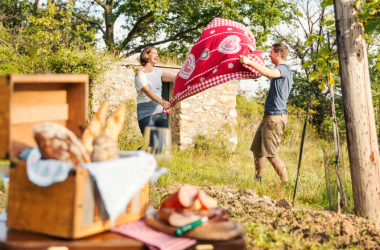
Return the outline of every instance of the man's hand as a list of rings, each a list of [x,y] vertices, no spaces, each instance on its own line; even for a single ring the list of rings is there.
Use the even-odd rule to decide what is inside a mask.
[[[269,79],[273,78],[277,78],[281,76],[281,72],[277,69],[270,69],[258,63],[251,60],[247,57],[242,55],[239,56],[240,61],[242,64],[246,64],[257,70],[261,75],[265,76]]]
[[[241,63],[244,64],[249,64],[251,61],[249,58],[243,55],[240,55],[239,58]]]

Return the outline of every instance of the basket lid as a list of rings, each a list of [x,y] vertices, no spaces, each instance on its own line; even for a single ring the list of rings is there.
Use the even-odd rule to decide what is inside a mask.
[[[0,139],[0,159],[14,159],[23,150],[37,145],[33,136],[33,128],[36,124],[47,121],[56,122],[64,126],[73,131],[76,136],[80,137],[87,121],[89,76],[85,74],[46,74],[24,75],[12,75],[0,76],[0,93],[2,93],[2,98],[0,98]]]

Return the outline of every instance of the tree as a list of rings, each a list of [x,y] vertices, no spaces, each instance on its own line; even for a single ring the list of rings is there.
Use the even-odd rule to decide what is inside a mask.
[[[306,109],[308,98],[312,84],[314,84],[312,94],[311,110],[312,117],[311,121],[317,128],[319,132],[327,131],[329,127],[325,122],[331,118],[331,97],[329,92],[324,89],[327,75],[331,70],[331,66],[328,66],[330,59],[336,63],[338,59],[336,50],[335,33],[332,11],[321,5],[319,1],[311,0],[298,0],[297,3],[300,9],[301,15],[294,16],[291,26],[287,29],[282,29],[278,26],[274,27],[273,38],[280,42],[284,42],[290,46],[291,50],[290,57],[295,61],[297,65],[303,65],[302,69],[297,69],[294,73],[294,83],[292,93],[289,97],[289,104],[301,108]],[[343,118],[343,112],[340,95],[341,89],[337,71],[331,75],[336,81],[334,88],[337,93],[336,103],[337,109],[337,115]],[[331,36],[331,53],[327,47],[327,30]],[[344,119],[338,119],[341,128],[344,128]],[[321,24],[322,12],[324,16],[324,20]]]
[[[205,26],[215,17],[227,18],[243,23],[253,29],[257,37],[257,42],[260,47],[270,32],[270,28],[281,21],[287,21],[291,19],[296,11],[295,5],[286,0],[255,0],[257,1],[246,0],[164,0],[152,2],[151,0],[94,0],[88,1],[82,0],[78,0],[82,5],[77,8],[77,12],[88,15],[95,11],[96,7],[100,7],[103,13],[103,18],[102,23],[88,22],[97,27],[101,31],[108,50],[125,56],[129,56],[140,52],[145,46],[156,46],[162,44],[169,43],[176,44],[171,49],[181,49],[188,44],[192,44],[199,35]],[[127,35],[120,41],[116,40],[115,35],[115,22],[121,17],[125,18],[123,28],[128,31]]]
[[[32,9],[29,1],[18,1],[18,5],[13,6],[19,8],[20,13],[12,14],[6,11],[10,5],[12,7],[13,1],[0,3],[0,15],[2,18],[0,22],[0,74],[15,73],[44,73],[48,72],[59,73],[87,73],[92,78],[101,74],[105,67],[101,64],[102,56],[96,50],[94,43],[95,29],[89,29],[88,24],[81,23],[76,26],[73,17],[73,2],[70,2],[66,5],[59,6],[53,3],[48,3],[44,8],[36,10],[32,4]]]
[[[372,95],[368,65],[367,48],[366,42],[364,36],[364,26],[362,22],[357,20],[358,12],[358,8],[353,8],[353,1],[349,0],[334,0],[335,11],[340,70],[344,106],[350,165],[354,198],[355,212],[359,215],[369,218],[373,220],[380,221],[380,167],[379,150],[376,132],[372,100]]]

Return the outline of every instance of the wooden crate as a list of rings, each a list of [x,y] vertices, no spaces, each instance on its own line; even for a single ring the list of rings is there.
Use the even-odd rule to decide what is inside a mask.
[[[18,154],[26,148],[36,146],[33,134],[33,126],[38,123],[46,121],[56,122],[65,126],[80,137],[86,124],[88,100],[88,75],[48,74],[50,75],[9,75],[0,77],[0,92],[2,96],[0,100],[0,149],[0,158],[11,159],[11,164],[8,203],[7,209],[8,217],[7,225],[9,228],[45,234],[68,239],[76,239],[102,232],[110,229],[110,223],[98,190],[94,181],[86,169],[77,165],[66,180],[47,187],[40,187],[30,182],[26,174],[26,166],[25,161],[17,159]],[[149,187],[148,182],[134,197],[127,207],[124,214],[118,217],[115,222],[115,226],[139,219],[144,216],[148,201]]]

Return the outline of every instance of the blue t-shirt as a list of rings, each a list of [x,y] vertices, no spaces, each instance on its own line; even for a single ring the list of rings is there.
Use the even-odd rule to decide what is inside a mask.
[[[270,81],[270,88],[266,99],[265,106],[265,110],[264,115],[279,115],[288,113],[287,106],[287,102],[293,83],[293,79],[291,71],[290,66],[286,64],[281,64],[276,67],[281,73],[281,76],[278,78],[272,78]]]

